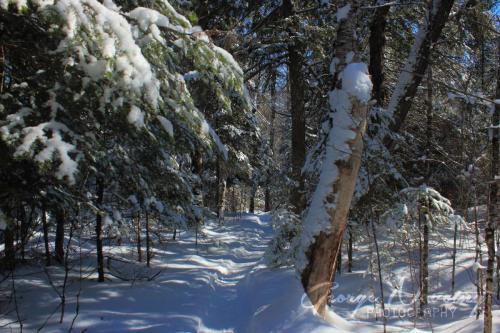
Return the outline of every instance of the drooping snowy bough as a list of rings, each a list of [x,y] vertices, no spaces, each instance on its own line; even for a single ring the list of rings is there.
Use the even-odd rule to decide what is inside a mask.
[[[77,185],[86,178],[106,173],[106,178],[114,180],[112,185],[123,189],[122,197],[133,195],[148,197],[164,195],[164,199],[174,210],[181,206],[188,209],[191,204],[189,184],[192,173],[188,163],[182,163],[194,150],[217,151],[226,159],[228,152],[215,130],[206,120],[208,104],[222,113],[250,114],[250,106],[243,80],[243,72],[229,53],[214,45],[200,28],[194,26],[165,0],[156,1],[84,0],[0,0],[1,23],[6,37],[13,39],[2,50],[8,70],[4,81],[14,84],[0,95],[0,140],[11,149],[12,159],[35,161],[42,176],[54,177],[56,182]],[[30,50],[22,49],[22,42],[31,38]],[[166,198],[173,190],[178,195]],[[17,35],[16,29],[27,33]]]
[[[368,72],[367,65],[358,61],[355,18],[358,11],[358,2],[339,8],[337,19],[339,24],[334,48],[335,56],[332,62],[331,71],[334,76],[334,89],[330,93],[330,114],[324,126],[324,137],[317,160],[319,165],[319,180],[305,215],[297,264],[305,291],[317,312],[321,315],[325,315],[337,262],[337,256],[341,243],[360,165],[363,146],[363,137],[367,123],[368,103],[371,97],[372,84]]]

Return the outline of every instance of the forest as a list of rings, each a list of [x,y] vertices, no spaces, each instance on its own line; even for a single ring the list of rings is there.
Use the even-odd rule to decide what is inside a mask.
[[[280,332],[315,333],[435,333],[500,333],[500,0],[0,0],[0,332],[131,332],[263,333]]]

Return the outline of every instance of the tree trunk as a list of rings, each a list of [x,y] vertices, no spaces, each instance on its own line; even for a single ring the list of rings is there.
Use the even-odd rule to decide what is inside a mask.
[[[4,231],[5,253],[5,267],[10,270],[14,269],[15,263],[15,255],[14,234],[14,228],[12,224],[8,225]]]
[[[224,168],[221,164],[218,157],[217,162],[217,181],[218,185],[217,190],[217,216],[220,224],[224,221],[224,213],[225,211],[226,197],[227,179]]]
[[[232,186],[231,187],[232,191],[231,200],[231,211],[234,213],[236,213],[237,209],[237,205],[236,192],[235,185],[234,185]]]
[[[56,224],[55,247],[55,258],[59,263],[63,263],[64,259],[64,233],[65,215],[64,210],[60,209],[59,208],[56,212]]]
[[[102,208],[104,193],[104,179],[98,178],[96,183],[97,201],[96,203],[99,210],[96,215],[96,224],[95,228],[96,234],[96,242],[97,262],[98,278],[98,282],[104,282],[105,279],[104,274],[104,265],[103,248],[103,244],[102,237],[103,239],[102,230]]]
[[[198,176],[198,179],[193,186],[193,197],[194,199],[193,204],[197,209],[195,216],[196,243],[197,246],[197,238],[199,225],[202,223],[202,208],[204,205],[203,180],[203,157],[201,151],[195,150],[192,160],[192,166],[194,174]]]
[[[136,233],[137,245],[138,261],[141,262],[142,262],[142,254],[141,235],[141,220],[140,213],[137,214]]]
[[[457,240],[458,226],[457,222],[455,222],[454,227],[453,247],[452,256],[452,272],[451,291],[452,295],[454,295],[455,289],[455,282],[456,268],[456,264],[457,244]]]
[[[429,274],[428,267],[429,245],[429,216],[426,214],[421,214],[420,212],[422,224],[422,233],[423,241],[422,239],[421,260],[421,269],[420,292],[420,305],[419,309],[420,311],[420,315],[423,316],[428,303],[428,280]]]
[[[290,203],[296,214],[301,214],[306,205],[304,193],[304,181],[302,173],[302,169],[305,161],[306,152],[305,137],[305,90],[302,70],[303,62],[302,50],[298,40],[292,33],[289,37],[288,54],[289,80],[290,87],[291,117],[292,124],[291,135],[291,158],[292,172],[291,177],[295,183],[291,190]],[[283,5],[284,13],[285,17],[291,17],[294,13],[293,4],[291,0],[284,0]],[[298,32],[298,22],[295,24]]]
[[[20,222],[20,227],[19,229],[20,235],[19,239],[20,241],[21,259],[23,263],[25,260],[25,251],[26,243],[28,232],[28,223],[25,208],[25,207],[21,202],[21,204],[18,209],[18,219]]]
[[[475,197],[474,204],[474,218],[475,240],[475,262],[481,265],[483,260],[482,261],[482,256],[480,236],[479,224],[477,212],[477,208],[478,202],[474,192]],[[482,304],[481,297],[482,299],[482,290],[483,292],[482,282],[481,269],[477,269],[476,274],[476,284],[477,300],[477,304]],[[480,314],[482,310],[480,306],[477,306],[476,319],[478,319]],[[475,192],[475,187],[474,190]]]
[[[254,213],[255,211],[255,198],[257,190],[257,187],[254,183],[251,188],[250,194],[249,211],[250,213]]]
[[[353,262],[352,255],[353,257],[353,236],[352,231],[349,227],[348,234],[349,234],[348,245],[348,272],[350,273],[352,272]]]
[[[370,56],[369,71],[371,75],[373,84],[372,98],[376,100],[378,106],[384,106],[387,98],[387,93],[385,85],[384,66],[384,49],[386,42],[385,34],[387,17],[391,6],[383,6],[375,9],[374,15],[370,25],[370,35],[369,40]]]
[[[266,186],[265,192],[264,195],[265,196],[264,201],[265,199],[264,207],[264,211],[267,212],[271,211],[271,195],[270,191],[269,186]]]
[[[423,221],[421,233],[423,237],[421,250],[420,299],[420,315],[423,316],[428,303],[428,274],[429,238],[429,223],[430,215],[429,210],[430,208],[428,204],[425,208],[425,214],[419,213],[420,217]],[[429,64],[427,72],[427,87],[426,110],[426,143],[425,152],[426,156],[425,165],[425,175],[424,177],[425,183],[429,183],[431,174],[431,169],[429,160],[432,146],[432,131],[433,109],[433,93],[432,70],[432,65]]]
[[[51,257],[49,244],[48,225],[47,221],[45,208],[43,208],[41,213],[42,221],[43,234],[44,240],[45,250],[46,262],[46,266],[50,266],[51,264]]]
[[[500,253],[498,250],[499,248],[500,250],[500,233],[498,232],[499,228],[498,223],[497,222],[496,246],[497,250],[496,254],[496,273],[497,281],[496,292],[496,296],[497,300],[500,300]]]
[[[398,132],[403,124],[411,106],[414,97],[427,69],[429,61],[429,56],[433,45],[439,38],[447,20],[454,2],[454,0],[432,0],[426,19],[417,34],[409,55],[390,100],[388,107],[388,111],[394,115],[394,120],[390,127],[391,131]],[[386,143],[390,145],[390,139],[386,138]]]
[[[500,135],[498,127],[500,120],[500,106],[496,104],[492,115],[490,132],[491,144],[491,167],[490,176],[491,176],[489,193],[488,214],[488,221],[485,232],[485,240],[488,252],[488,257],[486,273],[486,286],[484,306],[484,333],[492,333],[492,314],[493,284],[493,278],[495,259],[495,231],[498,221],[498,180],[497,178],[500,173],[499,166],[500,168],[499,158],[500,142],[499,144]],[[498,42],[499,63],[497,70],[496,99],[500,99],[500,38]]]
[[[376,230],[373,213],[372,214],[371,223],[374,242],[377,258],[377,265],[378,271],[379,285],[381,297],[381,303],[383,320],[384,328],[384,333],[386,333],[387,317],[385,314],[385,307],[384,292],[382,274],[381,264],[380,257],[379,248],[377,238]]]
[[[270,95],[271,97],[271,115],[269,133],[269,143],[271,155],[274,160],[274,153],[275,131],[276,105],[276,73],[273,74],[271,81]],[[268,212],[272,210],[271,186],[271,182],[270,175],[269,173],[265,190],[265,211]]]
[[[334,90],[330,93],[332,102],[330,106],[332,111],[329,120],[329,131],[323,144],[325,160],[323,161],[318,183],[305,217],[302,243],[304,248],[298,263],[303,263],[303,267],[298,267],[301,271],[301,279],[305,290],[316,311],[323,317],[326,312],[326,307],[329,301],[334,274],[337,269],[339,252],[347,222],[347,218],[359,169],[363,147],[363,138],[366,128],[366,120],[368,111],[367,100],[362,101],[356,96],[350,94],[342,89],[341,73],[345,66],[345,59],[348,52],[358,51],[352,47],[357,45],[354,39],[356,29],[355,24],[355,15],[358,5],[351,2],[352,8],[347,19],[342,20],[337,31],[337,39],[334,46],[335,56],[341,61],[336,67],[336,72],[334,76]],[[352,105],[343,108],[336,98],[348,98]],[[350,133],[345,138],[338,133]],[[355,54],[354,61],[359,60]]]
[[[340,276],[342,272],[342,244],[341,242],[337,255],[337,261],[338,263],[337,268],[337,272]]]
[[[147,267],[150,267],[151,254],[150,247],[150,235],[149,216],[148,211],[146,208],[145,216],[146,222],[145,226],[146,230],[146,261]]]

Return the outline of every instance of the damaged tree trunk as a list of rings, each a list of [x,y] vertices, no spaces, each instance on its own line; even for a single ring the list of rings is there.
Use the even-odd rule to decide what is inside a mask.
[[[334,45],[336,70],[334,76],[334,89],[330,94],[330,105],[332,112],[329,118],[329,131],[323,143],[324,159],[320,173],[319,181],[304,220],[303,241],[305,258],[302,258],[304,267],[300,267],[302,284],[312,304],[318,313],[324,317],[326,312],[326,307],[329,301],[334,274],[338,265],[338,255],[347,223],[347,218],[361,161],[361,156],[363,148],[363,137],[366,128],[368,108],[368,103],[371,93],[371,84],[367,71],[367,66],[361,63],[349,64],[345,62],[346,57],[350,52],[356,52],[355,27],[355,17],[358,10],[356,2],[352,7],[347,18],[343,19],[339,24],[336,41]],[[354,90],[342,79],[345,76],[355,76],[359,83],[363,83],[368,89],[362,92]],[[351,72],[355,67],[363,69]],[[354,53],[353,61],[359,60]]]

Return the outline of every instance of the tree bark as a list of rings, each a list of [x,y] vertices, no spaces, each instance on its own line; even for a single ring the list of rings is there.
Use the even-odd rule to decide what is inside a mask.
[[[269,144],[271,155],[274,159],[274,153],[275,131],[276,106],[276,73],[273,73],[271,81],[270,93],[271,101],[271,113],[269,133]],[[270,174],[268,174],[268,178],[265,190],[265,211],[267,212],[271,211],[272,207],[271,189],[271,183]]]
[[[352,259],[353,253],[353,236],[352,231],[349,227],[348,234],[349,234],[348,245],[348,271],[349,273],[352,272],[353,262],[353,257]]]
[[[253,184],[251,188],[250,194],[249,211],[250,213],[254,213],[255,211],[255,198],[257,190],[257,188],[256,184]]]
[[[21,255],[21,261],[24,262],[25,260],[25,250],[28,232],[28,223],[26,214],[25,207],[22,202],[21,203],[18,208],[18,220],[20,221],[19,236]]]
[[[452,272],[451,291],[452,295],[454,295],[455,289],[455,285],[456,265],[456,261],[457,247],[457,243],[458,225],[456,221],[454,224],[454,233],[453,242],[452,261]]]
[[[217,161],[217,181],[218,185],[217,190],[217,216],[221,224],[224,220],[224,218],[226,199],[227,179],[224,167],[220,161],[218,156]]]
[[[51,257],[49,244],[48,227],[45,208],[43,208],[41,213],[42,221],[43,234],[44,240],[45,250],[46,262],[46,266],[50,266],[51,264]]]
[[[142,262],[142,254],[141,235],[141,220],[140,213],[138,213],[137,216],[136,229],[137,249],[138,257],[138,261],[141,262]]]
[[[384,50],[386,42],[386,38],[385,36],[387,16],[391,7],[389,6],[376,7],[370,26],[370,35],[369,40],[370,56],[369,71],[371,75],[373,85],[372,98],[376,100],[379,107],[385,105],[387,97],[387,91],[385,86],[384,63]]]
[[[304,254],[304,266],[301,271],[301,279],[305,290],[312,304],[318,313],[324,317],[326,313],[326,307],[329,301],[334,274],[337,269],[338,263],[337,259],[347,222],[347,218],[361,161],[361,156],[363,149],[363,137],[366,127],[368,108],[367,102],[361,102],[354,96],[348,95],[352,104],[350,109],[344,111],[352,122],[346,127],[337,121],[336,115],[339,111],[334,100],[331,109],[335,111],[330,122],[330,129],[324,144],[325,154],[328,158],[323,162],[318,185],[305,218],[302,236],[305,243]],[[337,39],[334,45],[335,56],[340,60],[334,78],[334,93],[342,94],[342,81],[339,75],[345,65],[345,57],[348,52],[357,51],[358,46],[354,38],[356,29],[355,24],[358,4],[351,2],[352,8],[347,19],[342,20],[337,31]],[[349,129],[352,133],[349,140],[338,142],[336,132]],[[346,145],[350,152],[344,155],[335,145]],[[322,226],[320,231],[310,235],[309,228],[315,230],[318,224]],[[332,167],[338,170],[334,179],[330,179]],[[332,184],[326,192],[324,180]],[[321,210],[320,219],[317,210]]]
[[[421,233],[422,233],[421,261],[420,288],[420,315],[423,316],[428,303],[428,284],[429,270],[428,266],[429,248],[429,224],[430,214],[429,212],[430,208],[428,202],[427,206],[422,208],[426,209],[424,214],[420,209],[419,214],[419,218],[423,221]],[[425,165],[425,173],[424,180],[426,184],[429,183],[431,174],[430,161],[429,161],[432,145],[432,132],[433,110],[433,92],[432,69],[431,63],[429,64],[427,72],[427,88],[426,109],[426,139],[425,152],[426,156]]]
[[[500,168],[499,158],[500,142],[499,144],[500,135],[498,127],[500,120],[500,106],[496,104],[492,115],[490,132],[491,144],[490,151],[491,159],[490,184],[488,210],[488,221],[485,232],[485,238],[488,254],[488,258],[486,272],[486,285],[484,305],[484,333],[492,333],[492,314],[493,284],[493,279],[495,259],[495,229],[497,228],[498,218],[498,180],[497,178],[500,173],[499,166]],[[497,48],[498,48],[499,64],[497,68],[496,99],[500,99],[500,40],[499,38]]]
[[[95,227],[96,237],[97,266],[98,274],[98,282],[104,282],[105,279],[104,272],[103,242],[102,239],[103,238],[102,231],[102,213],[101,213],[103,201],[104,193],[104,179],[98,178],[96,183],[97,201],[96,203],[99,210],[96,215],[96,223]]]
[[[15,257],[14,234],[14,229],[12,224],[8,225],[4,231],[5,253],[5,257],[4,259],[5,263],[5,267],[10,270],[14,269],[15,261]]]
[[[429,217],[427,213],[423,215],[420,211],[420,217],[422,222],[422,235],[423,239],[422,242],[421,255],[420,294],[420,308],[419,306],[420,315],[423,316],[428,303],[428,282],[429,272],[428,268],[429,246]],[[426,207],[426,212],[428,212],[428,207]]]
[[[150,231],[149,216],[147,208],[145,213],[146,225],[145,224],[146,231],[146,261],[147,267],[150,267],[151,254],[150,243]]]
[[[60,209],[57,209],[56,214],[56,224],[55,247],[55,256],[56,260],[60,263],[63,263],[64,259],[64,233],[65,215],[64,210]]]
[[[297,37],[290,33],[289,37],[288,58],[290,93],[292,129],[291,130],[291,160],[292,170],[291,177],[295,183],[291,190],[290,203],[296,214],[301,214],[306,205],[304,191],[304,181],[302,173],[302,169],[305,161],[306,152],[305,137],[305,90],[302,69],[304,60],[302,54],[300,43]],[[283,5],[284,17],[291,17],[294,13],[294,7],[291,0],[284,0]],[[298,32],[298,23],[295,23],[297,30]]]

